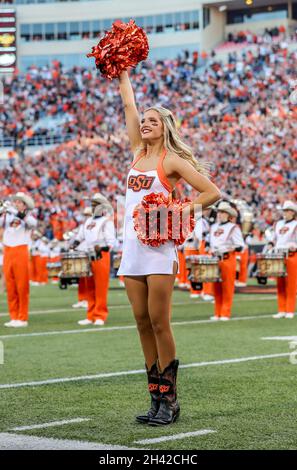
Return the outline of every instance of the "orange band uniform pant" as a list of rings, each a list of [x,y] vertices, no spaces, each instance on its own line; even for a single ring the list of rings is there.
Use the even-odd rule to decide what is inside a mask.
[[[87,278],[87,295],[88,305],[87,318],[92,321],[99,319],[106,321],[108,314],[107,300],[108,294],[109,283],[110,275],[110,252],[102,252],[102,258],[91,263],[91,269],[93,276]]]
[[[278,308],[278,312],[295,313],[296,304],[297,284],[297,252],[293,253],[290,253],[288,257],[284,259],[285,261],[287,272],[287,276],[277,278],[277,286]]]
[[[88,292],[88,277],[81,277],[80,279],[79,277],[78,290],[78,300],[79,302],[84,301],[86,301],[88,297],[87,290]]]
[[[236,253],[232,251],[229,255],[228,259],[224,259],[219,261],[219,265],[221,273],[221,277],[222,281],[214,283],[215,309],[215,316],[221,317],[222,316],[227,317],[231,317],[231,311],[234,293],[235,282],[236,272]]]
[[[187,274],[185,257],[184,253],[179,250],[178,251],[179,269],[179,273],[177,274],[178,284],[186,284],[188,283]]]
[[[27,244],[14,247],[4,247],[4,273],[6,284],[9,313],[12,320],[28,321],[29,299],[29,252]]]
[[[241,259],[240,260],[240,269],[239,273],[238,280],[239,281],[243,283],[247,283],[248,273],[249,249],[247,248],[242,252],[237,253],[237,257],[239,255]]]

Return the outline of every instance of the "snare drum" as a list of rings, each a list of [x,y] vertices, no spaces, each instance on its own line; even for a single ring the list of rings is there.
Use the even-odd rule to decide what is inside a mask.
[[[58,277],[61,271],[62,267],[62,266],[61,262],[59,262],[49,263],[51,262],[47,263],[48,276],[49,278],[53,278]]]
[[[187,257],[186,258],[186,266],[189,271],[189,280],[199,283],[210,282],[221,282],[219,264],[219,259],[220,258],[208,255],[192,255]]]
[[[257,254],[257,277],[281,277],[286,276],[286,271],[285,260],[284,255],[280,253],[274,254],[264,253],[266,254]]]
[[[90,268],[90,264],[89,257],[83,252],[75,251],[73,252],[63,253],[61,257],[61,265],[62,265],[60,277],[63,278],[75,278],[86,277],[91,275]]]

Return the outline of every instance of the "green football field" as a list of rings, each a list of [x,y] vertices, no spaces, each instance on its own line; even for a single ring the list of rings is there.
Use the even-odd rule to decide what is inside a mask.
[[[44,439],[72,440],[122,448],[163,449],[297,449],[297,408],[295,351],[297,347],[284,337],[297,336],[296,319],[275,320],[270,316],[276,312],[276,296],[272,294],[235,294],[232,321],[211,323],[209,318],[213,311],[213,304],[190,299],[187,292],[175,291],[173,299],[173,328],[181,367],[178,376],[178,391],[181,408],[181,418],[171,426],[156,428],[135,423],[134,417],[137,413],[146,411],[149,405],[143,359],[133,318],[124,289],[118,288],[118,281],[113,279],[109,295],[109,319],[104,327],[80,327],[76,322],[85,316],[84,310],[75,310],[70,307],[77,300],[75,287],[62,291],[55,285],[31,288],[30,327],[23,329],[9,329],[2,326],[7,319],[7,307],[4,295],[0,297],[0,338],[4,351],[4,364],[0,365],[0,443],[18,435],[26,443],[32,436]]]

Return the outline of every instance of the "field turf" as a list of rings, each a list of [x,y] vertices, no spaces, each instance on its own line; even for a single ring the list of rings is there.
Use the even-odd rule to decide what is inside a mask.
[[[0,340],[4,348],[4,364],[0,366],[0,449],[1,445],[1,433],[6,433],[83,441],[134,448],[157,449],[297,449],[296,423],[297,419],[296,365],[292,364],[290,341],[263,340],[262,337],[297,336],[296,319],[274,320],[271,315],[277,311],[275,294],[235,294],[232,322],[207,322],[213,311],[213,304],[190,299],[188,292],[175,290],[173,300],[173,328],[177,346],[177,355],[181,364],[178,379],[178,391],[181,408],[181,418],[171,426],[156,428],[135,423],[134,416],[148,408],[149,402],[147,394],[143,359],[133,318],[124,289],[118,288],[118,280],[113,280],[109,295],[109,319],[104,327],[81,327],[76,323],[86,315],[83,309],[75,310],[70,307],[77,300],[75,287],[62,291],[55,285],[31,288],[30,321],[28,329],[8,329],[2,325],[8,320],[5,296],[0,296]],[[153,443],[136,443],[143,440],[199,431],[212,429],[212,433]],[[48,427],[47,423],[83,418],[87,420]],[[28,430],[13,430],[21,426],[34,426]],[[45,423],[44,429],[33,427]]]

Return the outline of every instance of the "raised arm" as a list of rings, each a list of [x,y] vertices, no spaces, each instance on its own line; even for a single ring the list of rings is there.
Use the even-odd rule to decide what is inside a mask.
[[[134,94],[127,70],[123,72],[119,75],[120,92],[122,100],[124,107],[126,123],[127,130],[131,148],[134,154],[136,149],[140,146],[141,142],[140,125],[140,121],[135,101]]]

